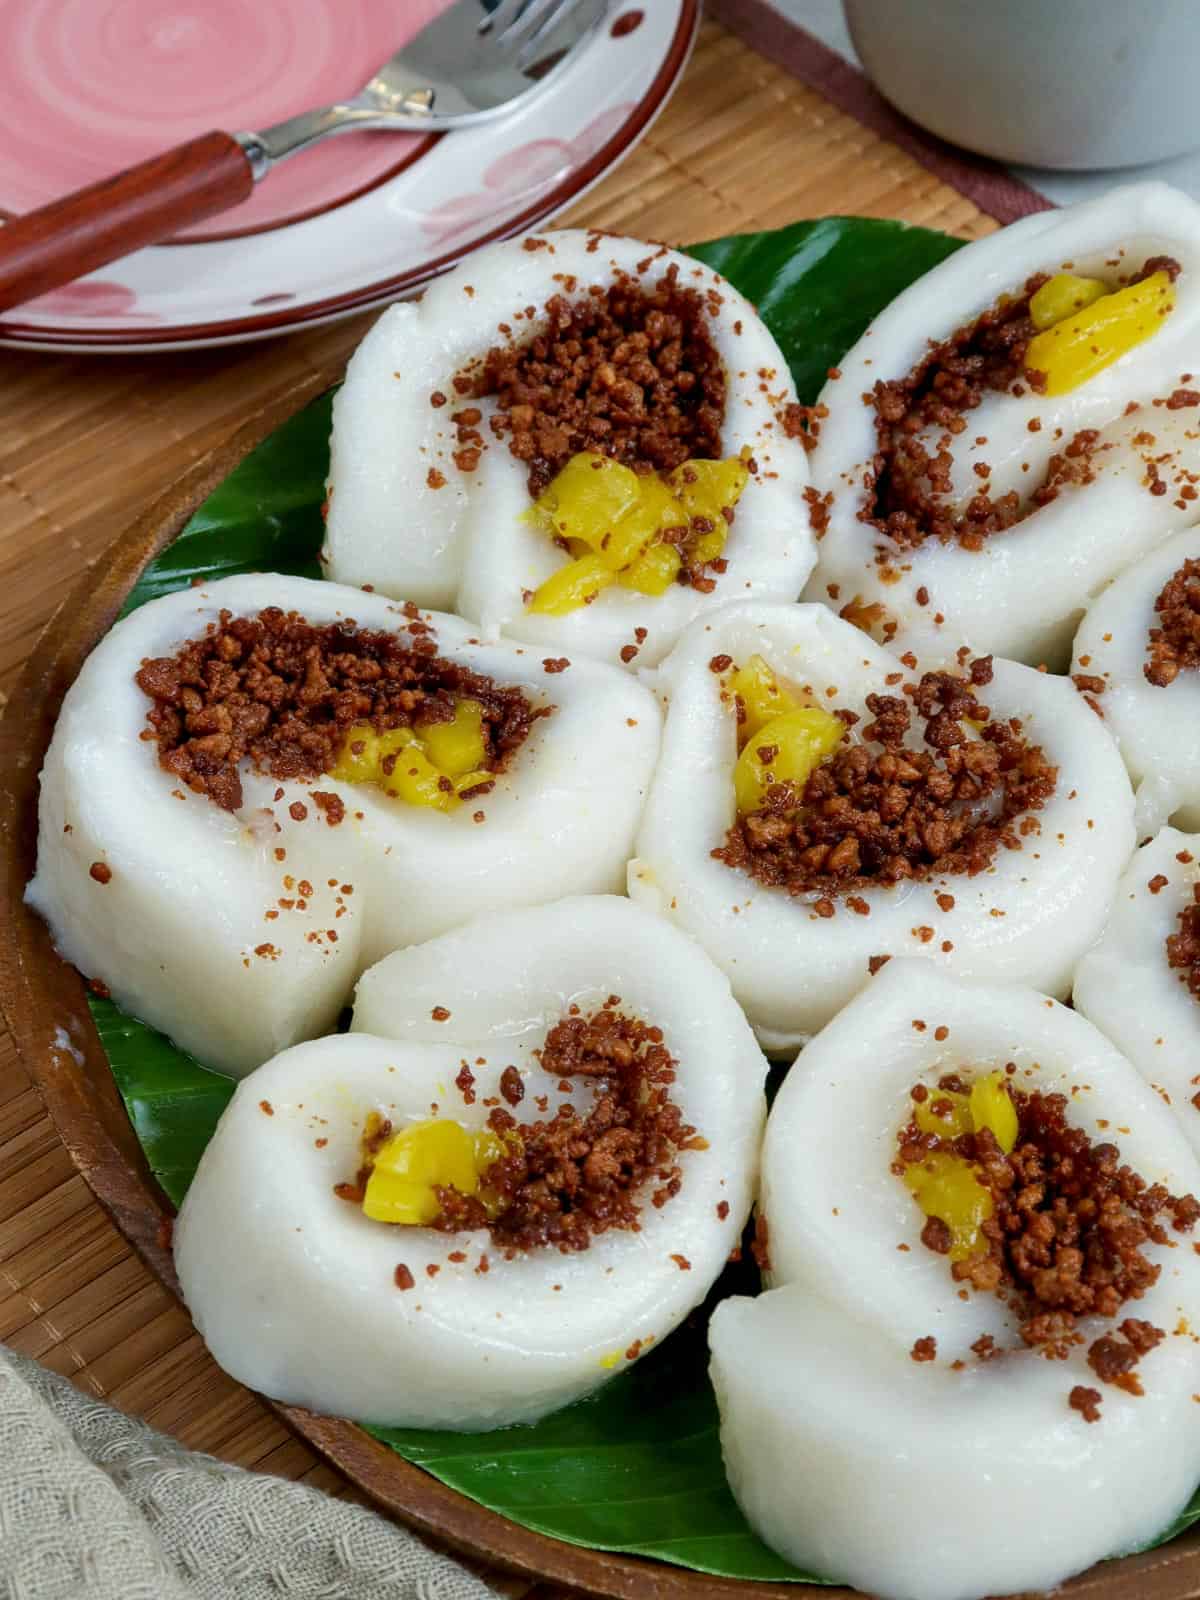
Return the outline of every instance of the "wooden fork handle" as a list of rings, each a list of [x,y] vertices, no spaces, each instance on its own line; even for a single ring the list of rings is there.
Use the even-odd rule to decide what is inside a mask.
[[[0,226],[0,312],[36,297],[240,202],[250,194],[254,182],[248,157],[239,142],[227,133],[213,131],[187,142]]]

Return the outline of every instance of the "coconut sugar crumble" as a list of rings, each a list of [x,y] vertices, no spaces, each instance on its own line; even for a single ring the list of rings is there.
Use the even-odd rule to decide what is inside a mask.
[[[1006,1154],[990,1126],[941,1134],[920,1125],[916,1112],[900,1133],[893,1171],[898,1177],[935,1154],[962,1162],[989,1199],[977,1229],[975,1245],[949,1264],[954,1280],[977,1291],[1000,1293],[1017,1313],[1022,1344],[1057,1359],[1085,1341],[1079,1320],[1093,1315],[1114,1320],[1160,1278],[1162,1267],[1146,1257],[1147,1246],[1170,1244],[1172,1234],[1191,1232],[1200,1218],[1200,1203],[1192,1194],[1173,1195],[1162,1184],[1151,1184],[1122,1162],[1116,1144],[1096,1142],[1066,1120],[1068,1096],[1015,1086],[1011,1066],[1004,1087],[1017,1116],[1013,1149]],[[1111,1331],[1091,1341],[1086,1360],[1099,1380],[1135,1394],[1142,1392],[1133,1369],[1166,1335],[1146,1321],[1127,1316]],[[955,1072],[942,1077],[933,1091],[918,1083],[911,1092],[914,1106],[947,1118],[954,1116],[950,1095],[964,1095],[969,1085]],[[927,1214],[920,1241],[930,1251],[949,1257],[953,1237],[950,1227],[937,1214]],[[1075,1390],[1068,1403],[1089,1421],[1098,1420],[1099,1391],[1089,1391],[1086,1407]],[[999,1353],[989,1335],[987,1357]]]
[[[678,265],[672,263],[654,285],[622,270],[610,286],[593,285],[582,290],[573,278],[543,307],[544,329],[522,343],[508,343],[489,349],[471,371],[454,379],[454,388],[475,398],[494,397],[497,402],[490,429],[527,468],[530,494],[535,499],[574,454],[598,451],[639,472],[670,471],[690,459],[718,459],[726,404],[726,375],[707,324],[722,302],[715,288],[704,292],[681,283]],[[482,443],[479,409],[471,406],[459,424],[460,449],[475,453]]]
[[[967,415],[979,406],[988,392],[1020,395],[1039,388],[1039,375],[1025,369],[1026,351],[1036,332],[1029,302],[1050,276],[1041,272],[1028,278],[1019,294],[1002,296],[978,317],[939,342],[931,341],[927,352],[904,378],[877,381],[864,399],[875,412],[876,450],[867,478],[867,500],[858,517],[885,535],[893,549],[914,550],[930,538],[978,552],[988,536],[1008,530],[1033,510],[1053,501],[1065,487],[1090,482],[1095,477],[1094,457],[1100,446],[1098,429],[1082,429],[1050,458],[1042,484],[1024,502],[1015,489],[995,496],[989,492],[990,468],[985,461],[974,464],[980,485],[960,512],[944,500],[953,489],[953,440],[967,431]],[[1177,260],[1152,256],[1127,282],[1136,283],[1162,270],[1173,280],[1182,271]],[[1151,492],[1166,492],[1165,481],[1157,491],[1158,473],[1154,471]],[[926,437],[929,430],[939,430],[931,448]]]
[[[504,1152],[480,1176],[488,1201],[440,1185],[435,1190],[440,1210],[430,1226],[448,1233],[486,1229],[494,1246],[506,1256],[549,1245],[566,1254],[587,1249],[594,1237],[613,1228],[638,1232],[644,1203],[660,1209],[682,1188],[681,1152],[705,1146],[670,1096],[678,1065],[666,1047],[661,1029],[622,1012],[616,995],[591,1014],[569,1014],[550,1028],[538,1055],[542,1071],[557,1077],[564,1092],[577,1082],[593,1090],[594,1102],[585,1114],[567,1101],[551,1116],[524,1123],[494,1100],[486,1124]],[[364,1148],[364,1164],[353,1182],[334,1186],[339,1197],[361,1204],[374,1156],[392,1129],[385,1121]],[[515,1068],[506,1068],[500,1079],[501,1096],[514,1108],[524,1097],[524,1086]],[[465,1062],[456,1081],[465,1099],[474,1100],[474,1076]],[[684,1256],[671,1257],[680,1271],[691,1269]]]
[[[1175,681],[1180,672],[1200,666],[1200,560],[1188,558],[1169,578],[1154,602],[1155,624],[1149,629],[1147,646],[1148,660],[1142,670],[1149,684],[1165,688]]]
[[[975,692],[991,680],[991,657],[973,661],[967,679],[947,672],[927,672],[915,688],[912,704],[924,722],[923,749],[908,746],[913,714],[906,698],[872,693],[865,702],[874,719],[812,771],[801,790],[789,782],[770,786],[762,808],[738,817],[712,856],[766,884],[794,894],[819,893],[812,909],[821,917],[835,914],[831,894],[949,874],[977,875],[987,869],[1000,849],[1021,849],[1017,819],[1041,809],[1056,790],[1057,771],[1012,721],[993,722]],[[934,937],[933,928],[913,930],[926,942]],[[975,723],[980,736],[970,738],[963,722]]]
[[[453,720],[457,699],[468,697],[480,703],[487,770],[501,773],[547,708],[535,708],[520,688],[502,685],[438,654],[434,633],[415,607],[406,607],[407,634],[359,629],[349,620],[317,625],[296,614],[271,606],[252,617],[236,617],[225,609],[200,637],[183,643],[174,655],[144,660],[134,679],[153,704],[147,714],[148,734],[158,745],[159,765],[195,792],[204,794],[225,810],[238,810],[243,800],[240,762],[277,779],[315,780],[334,766],[349,727],[366,722],[379,733],[414,724]],[[341,822],[346,810],[338,795],[317,792],[311,798],[330,826]],[[297,800],[288,807],[294,821],[306,820],[309,808]]]

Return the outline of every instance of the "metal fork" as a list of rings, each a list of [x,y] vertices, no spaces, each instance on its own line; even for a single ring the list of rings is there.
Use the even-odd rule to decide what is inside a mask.
[[[500,117],[544,90],[605,17],[610,0],[457,0],[384,64],[355,97],[299,115],[259,132],[210,132],[27,214],[0,228],[0,311],[24,302],[242,201],[276,163],[338,132],[361,130],[440,132]]]

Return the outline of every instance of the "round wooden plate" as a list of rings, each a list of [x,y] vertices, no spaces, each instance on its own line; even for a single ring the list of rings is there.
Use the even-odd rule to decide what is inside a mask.
[[[123,1106],[90,1016],[81,976],[56,955],[44,923],[25,908],[22,896],[35,862],[38,776],[62,698],[90,650],[111,626],[143,567],[177,535],[198,506],[252,448],[334,381],[333,374],[310,378],[262,407],[235,436],[188,470],[122,537],[51,618],[0,721],[0,847],[4,889],[0,907],[0,1000],[21,1055],[75,1164],[123,1233],[163,1283],[178,1296],[178,1284],[163,1233],[173,1209],[153,1178]],[[272,1406],[291,1428],[388,1513],[447,1544],[498,1567],[563,1583],[612,1600],[801,1600],[852,1600],[852,1590],[732,1580],[556,1541],[517,1525],[450,1489],[349,1423],[290,1407]],[[1200,1532],[1199,1527],[1161,1549],[1096,1567],[1058,1591],[1083,1600],[1193,1600],[1200,1592]]]

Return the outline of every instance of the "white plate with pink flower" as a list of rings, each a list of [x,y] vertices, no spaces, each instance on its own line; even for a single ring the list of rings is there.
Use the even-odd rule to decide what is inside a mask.
[[[686,62],[698,21],[700,0],[614,0],[606,23],[545,91],[509,118],[439,137],[368,133],[346,135],[283,165],[241,205],[160,246],[146,249],[15,309],[0,321],[0,343],[40,349],[125,352],[233,343],[328,321],[403,296],[484,243],[541,223],[577,198],[628,153],[665,103]],[[0,216],[19,214],[210,128],[251,129],[350,94],[447,0],[0,0]]]

